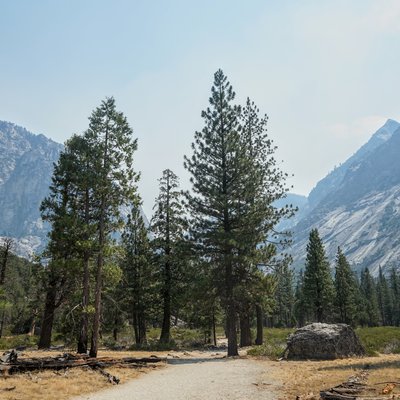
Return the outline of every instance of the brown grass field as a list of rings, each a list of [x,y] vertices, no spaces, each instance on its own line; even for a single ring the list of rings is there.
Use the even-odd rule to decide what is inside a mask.
[[[0,400],[64,400],[75,396],[100,390],[107,388],[111,386],[106,377],[102,376],[100,373],[89,368],[74,368],[63,371],[48,371],[17,374],[6,377],[0,377]],[[162,366],[151,366],[146,368],[137,369],[113,367],[105,369],[108,372],[119,377],[122,383],[135,378],[141,374],[150,372],[154,368],[162,368]],[[98,357],[113,357],[117,358],[130,357],[146,357],[156,353],[142,352],[123,352],[99,351]],[[41,357],[56,356],[60,352],[36,351],[24,352],[20,357]],[[167,352],[157,352],[158,357],[165,357]],[[16,387],[12,390],[6,390],[14,387]]]
[[[270,362],[272,366],[271,374],[272,378],[282,382],[282,390],[280,400],[296,399],[297,395],[301,398],[313,398],[312,393],[318,400],[320,390],[328,389],[346,381],[350,377],[367,367],[369,371],[369,378],[367,384],[378,388],[378,393],[386,386],[380,382],[394,381],[399,383],[398,387],[391,393],[396,397],[387,397],[390,398],[400,399],[400,359],[400,355],[381,355],[377,357],[354,358],[329,361],[290,361]]]

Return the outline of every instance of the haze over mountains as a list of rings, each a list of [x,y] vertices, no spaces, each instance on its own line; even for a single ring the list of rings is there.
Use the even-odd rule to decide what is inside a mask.
[[[292,203],[299,206],[299,211],[295,217],[282,226],[292,228],[294,244],[291,251],[293,255],[295,268],[302,268],[304,261],[309,232],[313,227],[317,227],[326,247],[328,257],[333,262],[338,246],[342,247],[350,262],[358,268],[368,266],[375,275],[379,266],[388,267],[398,264],[400,253],[400,123],[389,119],[355,154],[317,183],[308,197],[290,194],[283,203]],[[27,257],[42,249],[46,241],[47,228],[40,219],[39,204],[48,193],[53,167],[63,146],[41,135],[34,135],[25,129],[8,122],[0,122],[0,236],[10,236],[17,239],[16,253]]]
[[[39,207],[42,200],[47,195],[53,171],[53,164],[58,158],[63,146],[47,138],[43,135],[35,135],[23,128],[11,123],[0,121],[0,236],[7,236],[16,238],[16,253],[26,257],[41,249],[46,240],[47,230],[40,217]]]
[[[355,154],[321,180],[310,193],[306,203],[300,206],[301,218],[292,229],[294,245],[291,251],[294,258],[294,265],[300,269],[304,264],[306,246],[310,230],[317,227],[325,245],[328,258],[333,261],[339,245],[351,263],[358,268],[369,267],[372,273],[376,274],[380,265],[384,268],[394,266],[398,263],[400,254],[400,131],[400,123],[389,119]]]

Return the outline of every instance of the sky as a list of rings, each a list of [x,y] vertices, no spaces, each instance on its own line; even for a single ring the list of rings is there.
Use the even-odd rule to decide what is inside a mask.
[[[118,110],[126,115],[138,140],[135,168],[141,172],[139,190],[144,202],[144,210],[149,216],[158,190],[158,179],[167,167],[181,177],[182,188],[189,188],[188,176],[183,167],[183,155],[190,155],[194,132],[202,129],[201,111],[207,107],[214,72],[221,67],[236,91],[236,102],[242,105],[249,96],[269,118],[268,133],[278,147],[276,155],[281,169],[293,176],[288,182],[292,192],[307,195],[317,181],[350,156],[389,118],[400,121],[399,93],[400,79],[400,0],[310,0],[294,1],[245,0],[164,0],[152,1],[120,0],[0,0],[0,120],[10,121],[62,143],[74,133],[81,133],[87,128],[89,114],[106,96],[115,96]]]

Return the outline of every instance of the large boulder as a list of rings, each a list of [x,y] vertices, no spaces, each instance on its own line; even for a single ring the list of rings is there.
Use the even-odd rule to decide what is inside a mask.
[[[320,359],[324,360],[364,355],[365,351],[354,331],[349,325],[343,324],[335,324],[313,323],[297,330],[292,334],[288,338],[286,355],[288,359]]]

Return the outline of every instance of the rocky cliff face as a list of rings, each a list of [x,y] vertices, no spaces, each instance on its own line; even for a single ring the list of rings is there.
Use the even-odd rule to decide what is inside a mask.
[[[293,229],[294,235],[294,244],[292,251],[295,266],[300,269],[304,264],[309,232],[313,228],[317,228],[325,245],[328,258],[333,262],[338,246],[342,248],[351,263],[356,267],[369,267],[372,273],[376,274],[380,265],[384,267],[396,266],[400,257],[400,241],[399,237],[400,225],[400,124],[390,119],[384,126],[373,135],[370,141],[340,167],[336,169],[316,185],[315,189],[310,193],[307,213]]]
[[[43,198],[47,195],[53,169],[53,163],[57,161],[60,152],[63,146],[41,135],[34,135],[23,128],[11,123],[0,121],[0,236],[8,236],[16,239],[16,252],[21,255],[28,256],[34,252],[41,249],[46,239],[47,230],[40,218],[39,206]]]

